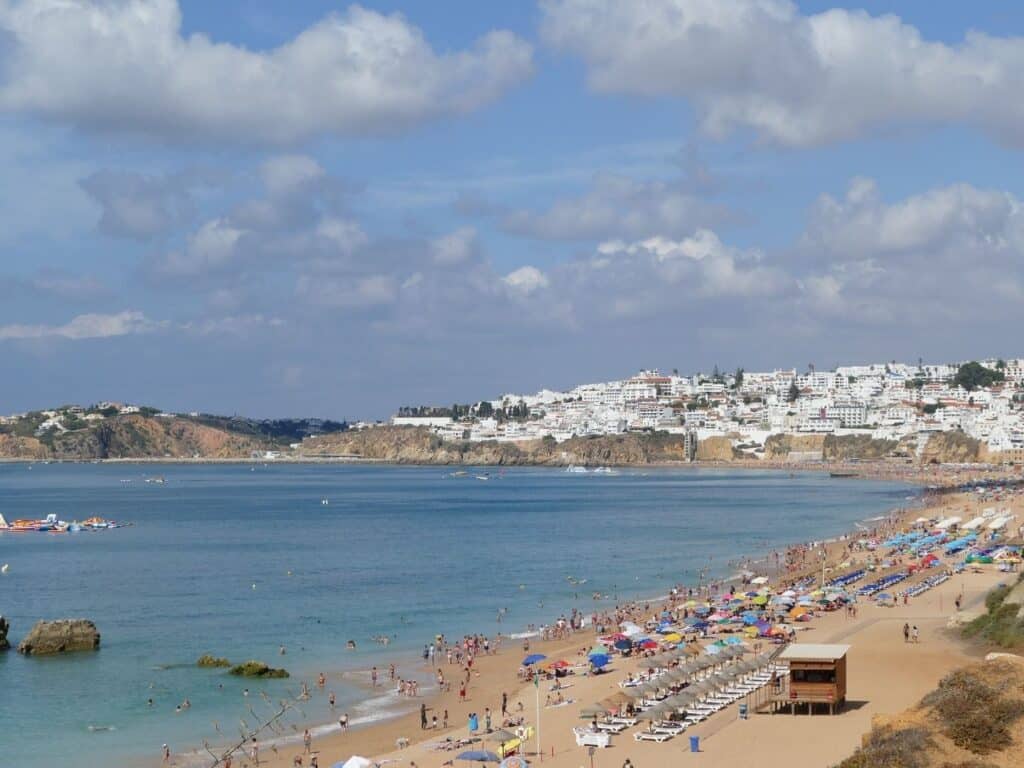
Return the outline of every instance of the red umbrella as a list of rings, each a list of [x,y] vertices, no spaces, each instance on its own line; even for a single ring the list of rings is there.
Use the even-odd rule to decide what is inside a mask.
[[[657,642],[653,640],[648,639],[644,640],[640,643],[641,648],[646,649],[644,650],[656,649],[659,647]]]

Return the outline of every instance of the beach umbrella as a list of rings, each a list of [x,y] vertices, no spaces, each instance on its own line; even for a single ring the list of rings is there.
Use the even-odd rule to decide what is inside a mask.
[[[500,728],[487,735],[489,739],[500,744],[517,738],[517,735],[513,732]]]
[[[639,691],[644,695],[657,693],[659,687],[656,683],[649,682],[639,686]]]
[[[617,649],[621,651],[630,650],[632,647],[632,642],[629,638],[624,638],[615,641],[614,646]]]
[[[668,634],[663,637],[664,642],[673,643],[677,643],[682,640],[682,636],[676,632],[673,632]]]
[[[658,643],[656,641],[649,639],[643,639],[639,644],[642,649],[646,650],[650,650],[658,648]]]
[[[591,654],[589,657],[589,661],[591,665],[597,668],[601,668],[607,665],[611,658],[606,654]]]
[[[646,695],[644,691],[641,690],[639,686],[628,687],[624,692],[624,695],[630,699],[637,699],[641,698]]]
[[[336,764],[334,768],[341,766],[341,768],[376,768],[377,764],[368,758],[356,755],[351,757],[346,761]]]
[[[706,648],[705,651],[708,654],[712,655],[716,655],[720,653],[722,649],[721,646],[715,645],[711,645]]]
[[[745,651],[742,647],[744,640],[737,636],[732,636],[725,639],[725,641],[732,649],[734,653],[734,657],[742,655]]]
[[[637,625],[631,622],[625,622],[620,625],[622,634],[628,637],[633,637],[642,634],[643,630]]]
[[[768,603],[768,597],[765,595],[759,595],[752,599],[753,604],[758,605],[764,605]]]
[[[501,759],[493,752],[482,750],[471,750],[459,754],[456,759],[463,761],[484,763],[489,762],[500,763]]]
[[[607,713],[607,708],[600,704],[594,704],[580,709],[580,716],[584,718],[600,717]]]
[[[697,659],[695,663],[697,664],[700,670],[704,670],[710,667],[715,666],[717,662],[713,659],[706,656],[704,656]]]
[[[530,666],[534,664],[547,658],[544,654],[530,654],[523,659],[522,664],[524,666]]]
[[[498,768],[528,768],[528,764],[526,760],[519,756],[510,756],[501,762]]]
[[[606,655],[608,652],[608,648],[603,645],[596,645],[590,649],[587,656],[591,656],[597,654]]]

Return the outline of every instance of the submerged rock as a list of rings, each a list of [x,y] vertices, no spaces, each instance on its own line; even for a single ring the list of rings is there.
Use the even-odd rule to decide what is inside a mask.
[[[43,655],[77,651],[87,651],[98,650],[100,643],[100,634],[93,622],[85,619],[64,619],[55,621],[38,621],[18,647],[18,651],[27,655]]]
[[[285,670],[272,668],[264,662],[253,660],[231,667],[230,674],[238,676],[268,678],[285,678],[289,677],[289,673]]]
[[[10,644],[7,638],[7,636],[9,629],[9,622],[0,614],[0,651],[6,650],[10,648]]]
[[[205,654],[199,658],[196,663],[198,667],[213,667],[217,668],[222,667],[224,668],[232,666],[230,661],[228,659],[221,657],[215,657],[209,654]]]

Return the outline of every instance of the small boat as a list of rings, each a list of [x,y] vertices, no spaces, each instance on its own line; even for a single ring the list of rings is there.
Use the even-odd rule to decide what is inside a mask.
[[[858,473],[854,472],[846,471],[833,471],[829,473],[831,478],[853,478],[858,477]]]
[[[565,471],[569,473],[587,473],[588,471],[586,467],[573,465],[569,465]]]
[[[483,474],[479,475],[475,475],[475,479],[479,480],[486,481],[490,479],[488,475],[486,474]]]

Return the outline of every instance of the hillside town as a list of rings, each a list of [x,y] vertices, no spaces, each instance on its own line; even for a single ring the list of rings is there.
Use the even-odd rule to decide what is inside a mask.
[[[617,434],[629,431],[654,431],[693,435],[698,441],[713,436],[729,436],[755,453],[771,434],[787,433],[863,434],[873,439],[900,440],[909,436],[958,430],[986,445],[989,451],[1016,462],[1024,456],[1024,359],[996,359],[950,364],[909,364],[897,362],[844,366],[828,371],[811,369],[799,374],[795,369],[764,372],[737,371],[690,375],[644,370],[626,379],[579,385],[566,391],[543,390],[531,395],[509,394],[469,406],[401,408],[391,424],[427,426],[446,440],[511,441],[549,438],[560,442],[575,437]]]

